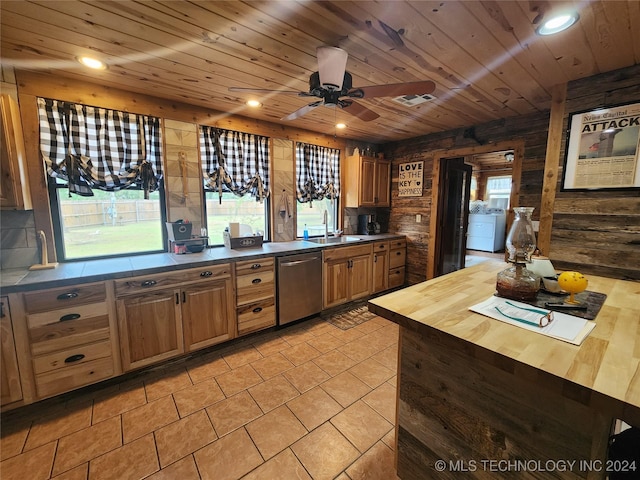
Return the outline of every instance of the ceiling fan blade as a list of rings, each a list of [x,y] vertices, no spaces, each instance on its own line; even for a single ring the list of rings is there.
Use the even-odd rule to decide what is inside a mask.
[[[406,95],[415,95],[430,94],[435,90],[436,86],[434,82],[430,81],[418,81],[405,83],[360,87],[353,90],[354,94],[353,97],[358,98],[391,97]],[[360,96],[358,91],[362,91],[362,96]],[[350,91],[348,96],[352,96]]]
[[[284,121],[289,121],[294,120],[308,113],[312,110],[319,106],[324,102],[321,101],[317,101],[302,107],[290,114],[280,119]]]
[[[341,100],[340,105],[346,112],[362,120],[367,122],[372,121],[380,117],[376,112],[375,112],[364,106],[352,100]]]
[[[267,89],[252,88],[236,87],[230,87],[227,89],[231,92],[257,93],[266,93],[285,94],[304,95],[308,95],[307,93],[298,91],[279,90]]]

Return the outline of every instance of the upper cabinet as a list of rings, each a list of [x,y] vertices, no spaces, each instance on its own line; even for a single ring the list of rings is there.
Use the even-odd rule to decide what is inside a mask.
[[[352,155],[347,157],[345,167],[345,191],[346,207],[390,207],[390,175],[391,165],[390,161],[380,158],[360,155],[357,151]]]
[[[25,150],[20,117],[17,103],[10,95],[2,94],[0,98],[0,208],[8,209],[28,210],[32,209],[29,185],[27,178]]]

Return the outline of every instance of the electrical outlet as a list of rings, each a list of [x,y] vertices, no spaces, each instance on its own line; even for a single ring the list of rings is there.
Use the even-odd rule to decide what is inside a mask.
[[[416,223],[421,223],[421,214],[416,214]]]
[[[284,228],[283,224],[278,224],[277,227],[277,233],[280,234],[284,233]]]

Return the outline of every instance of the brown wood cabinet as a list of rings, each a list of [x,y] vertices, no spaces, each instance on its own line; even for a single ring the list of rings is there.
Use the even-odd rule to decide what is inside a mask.
[[[235,316],[233,306],[233,289],[231,281],[231,264],[223,264],[159,275],[143,276],[115,282],[122,365],[125,371],[143,367],[174,357],[181,354],[235,338]]]
[[[389,241],[381,241],[373,243],[372,284],[372,293],[376,293],[388,289],[389,269]]]
[[[405,279],[406,249],[406,239],[399,240],[393,240],[389,242],[389,261],[388,284],[387,286],[389,289],[399,287],[404,285]]]
[[[323,308],[328,308],[368,296],[371,292],[371,286],[372,244],[365,245],[327,249],[323,251]]]
[[[275,257],[268,257],[255,260],[236,262],[236,300],[238,331],[239,336],[276,325],[275,296]]]
[[[32,209],[31,199],[26,167],[26,158],[20,117],[17,103],[10,95],[2,94],[0,98],[0,208],[27,210]]]
[[[345,164],[345,206],[353,208],[362,207],[386,207],[390,206],[390,188],[391,166],[390,161],[382,158],[363,156],[356,153],[354,155],[347,157]]]
[[[8,298],[4,296],[0,298],[0,342],[0,405],[4,406],[22,399],[22,391],[19,370],[16,355],[16,350],[10,308]]]

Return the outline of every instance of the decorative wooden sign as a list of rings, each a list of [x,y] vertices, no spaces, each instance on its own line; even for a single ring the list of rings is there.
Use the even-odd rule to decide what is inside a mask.
[[[401,164],[399,166],[399,181],[398,185],[399,197],[407,197],[422,196],[423,182],[423,161],[419,161],[417,162],[413,162]]]

